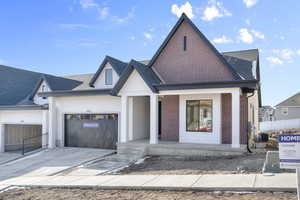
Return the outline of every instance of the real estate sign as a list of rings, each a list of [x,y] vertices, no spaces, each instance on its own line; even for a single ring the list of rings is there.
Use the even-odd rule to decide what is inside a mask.
[[[279,135],[278,141],[279,143],[279,154],[280,164],[280,168],[291,169],[295,169],[300,168],[300,134],[282,134],[284,135]]]

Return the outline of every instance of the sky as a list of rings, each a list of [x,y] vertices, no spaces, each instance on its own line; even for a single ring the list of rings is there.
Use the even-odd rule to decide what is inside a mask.
[[[203,33],[215,46],[220,51],[231,51],[258,48],[260,52],[260,59],[262,98],[263,105],[275,105],[290,96],[300,91],[300,19],[300,2],[296,0],[277,1],[273,0],[191,0],[187,1],[175,0],[75,0],[2,0],[0,4],[0,64],[61,76],[78,74],[95,73],[106,54],[125,61],[132,59],[143,60],[151,58],[178,19],[182,12],[186,13]]]

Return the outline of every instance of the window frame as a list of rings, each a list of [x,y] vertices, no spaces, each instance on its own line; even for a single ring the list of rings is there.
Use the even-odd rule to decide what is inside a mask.
[[[113,72],[112,68],[108,68],[110,69],[105,69],[105,85],[113,85]],[[110,75],[111,79],[111,82],[109,82],[108,77],[108,72],[112,73],[110,74],[111,76]]]
[[[186,113],[185,120],[185,131],[189,133],[206,133],[210,134],[213,133],[214,128],[213,127],[214,122],[213,122],[214,120],[213,115],[214,117],[213,103],[213,99],[188,99],[186,100],[185,101],[185,115]],[[192,130],[188,130],[188,111],[187,106],[188,108],[188,102],[191,101],[198,101],[199,103],[199,113],[200,111],[200,102],[203,101],[210,101],[211,103],[211,131],[207,131],[199,130],[200,131]],[[198,122],[199,124],[200,120],[200,118]]]

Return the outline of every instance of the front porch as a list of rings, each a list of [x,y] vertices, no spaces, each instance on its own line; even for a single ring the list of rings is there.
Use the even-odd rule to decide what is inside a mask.
[[[223,88],[219,89],[172,90],[161,91],[157,94],[151,93],[121,93],[121,127],[118,147],[132,146],[143,147],[149,153],[153,155],[164,152],[169,152],[168,155],[175,153],[177,155],[186,149],[201,152],[205,151],[230,152],[240,152],[245,150],[246,138],[247,109],[244,109],[243,96],[240,88]],[[195,113],[195,107],[189,107],[188,102],[197,102],[202,100],[205,108]],[[168,97],[175,96],[179,99],[171,108],[167,107],[172,103]],[[201,121],[195,126],[195,119]]]
[[[130,141],[126,143],[117,143],[117,150],[119,154],[127,154],[143,156],[150,155],[157,155],[161,156],[165,155],[170,156],[200,157],[207,156],[227,156],[240,155],[247,152],[246,145],[242,145],[238,148],[232,148],[230,144],[200,144],[182,143],[171,141],[161,141],[159,140],[157,144],[150,144],[148,139],[138,140]]]

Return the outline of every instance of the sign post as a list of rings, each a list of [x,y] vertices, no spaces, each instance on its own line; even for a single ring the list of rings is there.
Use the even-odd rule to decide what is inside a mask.
[[[300,200],[300,134],[284,134],[279,136],[278,140],[279,144],[279,152],[280,168],[287,169],[296,169],[297,185],[297,192],[298,200]]]

